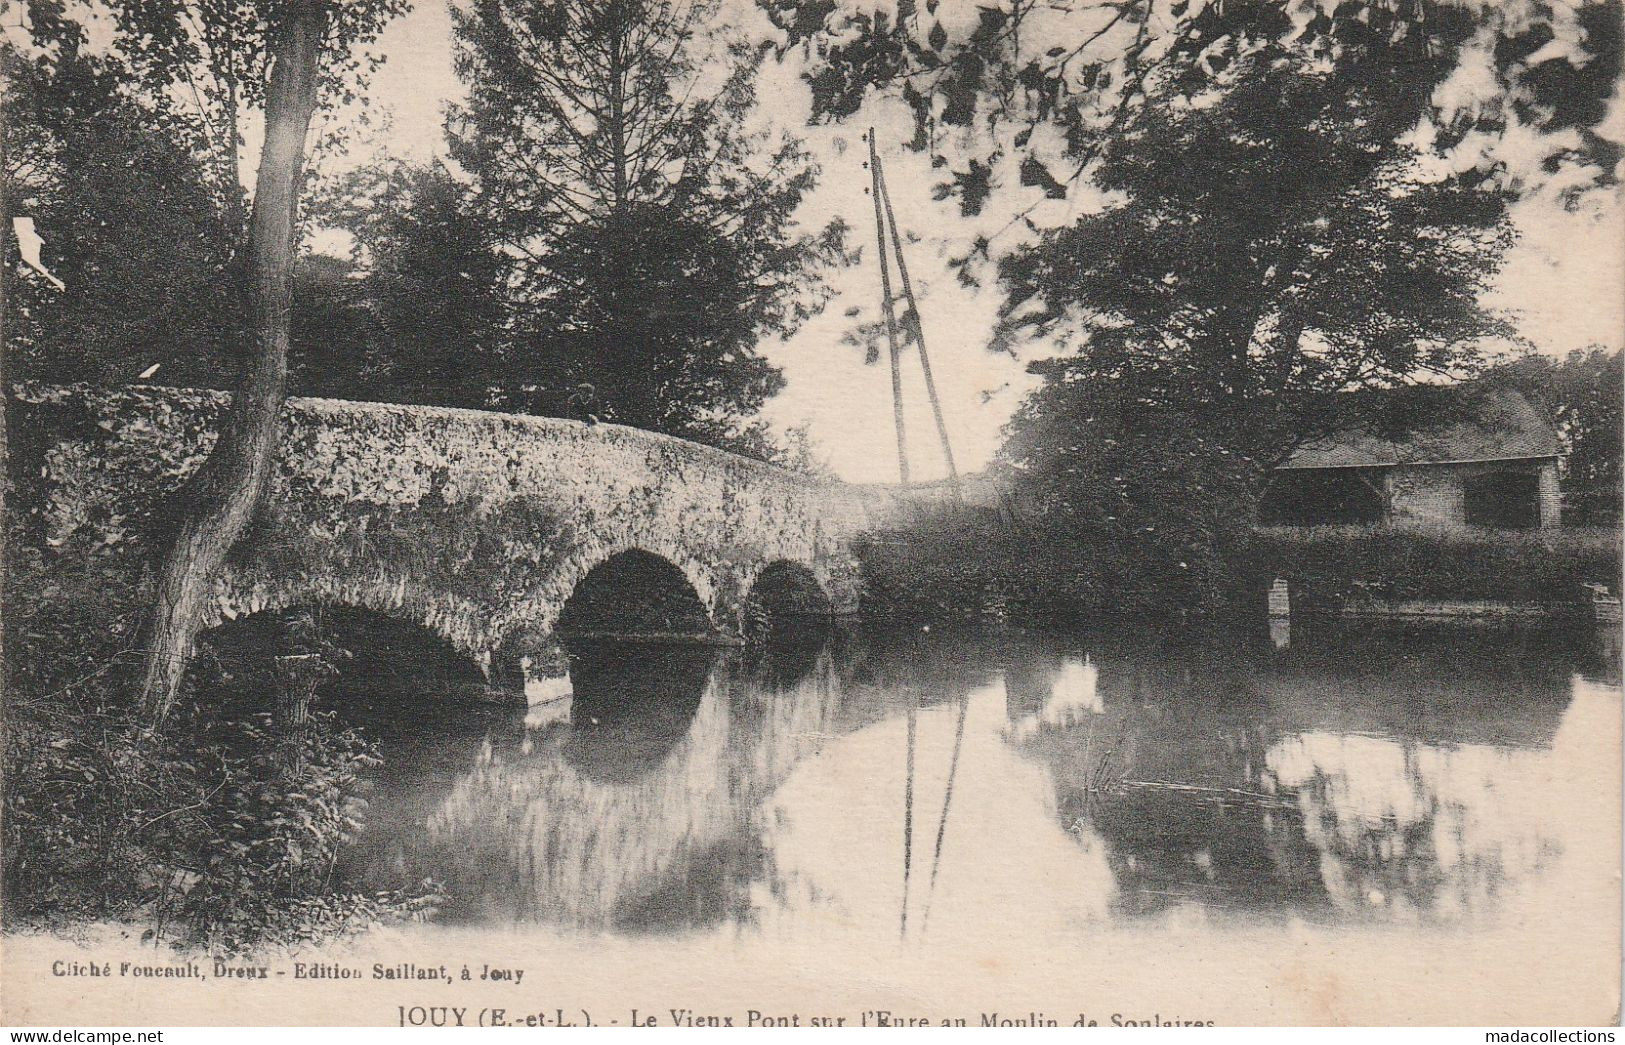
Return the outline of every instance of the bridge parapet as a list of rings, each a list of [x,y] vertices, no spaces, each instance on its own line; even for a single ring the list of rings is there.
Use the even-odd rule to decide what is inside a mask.
[[[860,581],[850,542],[893,510],[894,494],[822,480],[668,436],[612,425],[434,407],[295,398],[286,407],[281,458],[262,509],[214,593],[212,623],[260,610],[307,603],[354,605],[423,623],[489,668],[498,651],[546,644],[565,601],[590,569],[619,552],[639,549],[677,565],[720,628],[737,630],[749,588],[764,567],[779,560],[801,564],[821,583],[837,612],[856,611]],[[63,554],[147,554],[174,529],[180,486],[205,460],[230,399],[225,393],[145,386],[108,390],[77,386],[29,386],[19,389],[19,449],[35,474],[44,538]]]

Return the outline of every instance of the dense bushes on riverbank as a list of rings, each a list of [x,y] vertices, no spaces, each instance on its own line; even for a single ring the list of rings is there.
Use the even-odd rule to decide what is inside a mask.
[[[1212,549],[1179,533],[1142,535],[1137,539],[1061,530],[994,509],[966,508],[944,504],[922,512],[895,530],[870,536],[855,548],[864,571],[864,615],[884,619],[1004,622],[1027,626],[1064,626],[1110,619],[1230,621],[1246,589]]]
[[[103,557],[89,570],[66,570],[14,545],[5,610],[7,623],[4,836],[4,898],[10,924],[86,918],[136,919],[150,925],[155,936],[205,942],[217,950],[319,937],[418,911],[433,901],[432,890],[413,895],[357,896],[334,891],[330,876],[339,850],[358,826],[357,773],[376,763],[376,754],[361,736],[321,714],[292,742],[274,735],[266,713],[219,713],[220,695],[200,671],[163,727],[151,729],[137,707],[134,638],[143,587],[135,570]]]
[[[1128,618],[1252,626],[1263,619],[1265,590],[1275,576],[1289,579],[1303,609],[1328,606],[1350,597],[1458,601],[1478,600],[1579,606],[1583,582],[1619,585],[1622,535],[1615,529],[1560,529],[1531,531],[1437,530],[1388,526],[1259,527],[1237,533],[1234,539],[1208,550],[1155,533],[1099,542],[1035,529],[996,513],[937,508],[927,525],[875,538],[859,548],[866,583],[865,612],[873,616],[923,620],[1007,620],[1021,625]]]
[[[1617,590],[1621,573],[1621,532],[1615,529],[1568,528],[1524,531],[1454,530],[1386,526],[1326,526],[1318,527],[1269,527],[1256,530],[1250,553],[1256,574],[1284,577],[1314,602],[1366,595],[1402,600],[1479,600],[1558,605],[1578,602],[1582,583],[1604,583]]]
[[[864,575],[863,613],[870,618],[936,622],[966,622],[1028,616],[1040,607],[1063,616],[1085,615],[1097,607],[1092,595],[1098,588],[1089,559],[1064,544],[1044,543],[1043,547],[1010,521],[991,511],[943,505],[926,510],[903,526],[868,536],[855,547]]]

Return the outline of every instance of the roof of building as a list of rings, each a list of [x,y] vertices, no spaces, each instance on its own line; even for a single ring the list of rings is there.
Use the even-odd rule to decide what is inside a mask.
[[[1398,439],[1352,430],[1310,440],[1299,446],[1278,469],[1301,470],[1364,467],[1385,467],[1408,464],[1439,464],[1555,457],[1561,453],[1556,433],[1548,419],[1521,394],[1510,390],[1495,390],[1478,397],[1472,417],[1414,431]]]

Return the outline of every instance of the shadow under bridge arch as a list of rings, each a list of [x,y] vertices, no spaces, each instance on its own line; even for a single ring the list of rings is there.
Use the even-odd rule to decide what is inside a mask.
[[[715,641],[718,637],[705,604],[680,568],[660,556],[634,548],[614,555],[590,569],[563,605],[554,631],[566,645],[581,641]]]
[[[190,673],[223,714],[245,714],[271,710],[273,693],[286,684],[277,661],[284,659],[320,661],[310,669],[309,683],[316,707],[339,711],[348,724],[378,725],[443,715],[448,705],[464,707],[500,702],[502,694],[488,686],[477,662],[440,633],[422,623],[364,607],[311,601],[257,611],[216,625],[201,634]]]
[[[567,654],[570,699],[567,704],[570,730],[564,753],[569,763],[590,779],[627,783],[659,766],[689,730],[706,691],[718,645],[726,640],[716,631],[703,600],[680,568],[656,554],[634,549],[611,556],[588,571],[562,608],[554,631]]]
[[[826,635],[834,617],[834,604],[810,566],[789,560],[775,560],[760,570],[745,599],[743,626],[747,637],[753,640],[774,639],[801,632]]]

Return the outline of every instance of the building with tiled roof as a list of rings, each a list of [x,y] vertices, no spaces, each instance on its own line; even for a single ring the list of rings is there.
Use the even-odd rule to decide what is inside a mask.
[[[1549,421],[1521,393],[1498,389],[1479,396],[1469,413],[1397,438],[1352,429],[1304,442],[1275,470],[1262,513],[1266,522],[1305,525],[1341,523],[1396,522],[1453,527],[1538,528],[1559,524],[1558,437]]]

